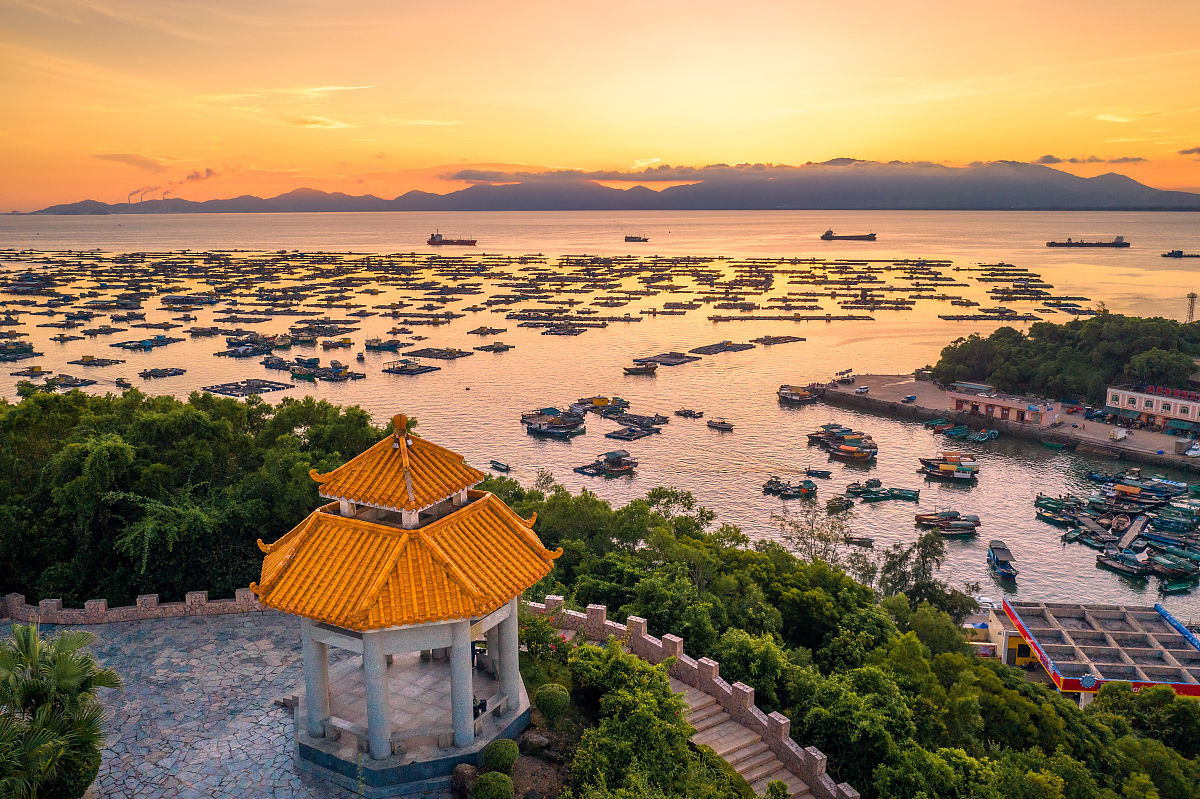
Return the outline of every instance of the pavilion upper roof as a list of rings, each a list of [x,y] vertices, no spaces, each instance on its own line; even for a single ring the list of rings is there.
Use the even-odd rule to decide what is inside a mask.
[[[404,414],[393,418],[393,433],[333,471],[321,475],[314,470],[310,474],[320,485],[319,494],[327,499],[342,500],[398,511],[415,511],[428,507],[475,485],[484,479],[484,473],[467,465],[461,455],[406,432],[408,420]]]
[[[548,573],[561,550],[549,552],[531,529],[534,519],[523,520],[492,493],[471,491],[465,506],[419,529],[409,529],[337,515],[330,506],[317,510],[272,545],[258,544],[265,553],[260,582],[252,587],[266,606],[348,629],[367,630],[483,616],[503,606]]]

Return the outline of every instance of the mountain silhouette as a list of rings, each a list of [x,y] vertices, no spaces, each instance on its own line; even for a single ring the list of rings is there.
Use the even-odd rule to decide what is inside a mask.
[[[32,213],[43,214],[250,213],[305,212],[635,210],[756,210],[778,209],[839,210],[1200,210],[1200,194],[1154,189],[1116,172],[1085,178],[1038,164],[1002,161],[951,167],[927,163],[879,163],[837,158],[829,162],[793,167],[707,167],[691,171],[700,179],[657,191],[640,186],[623,189],[608,187],[582,173],[522,174],[511,182],[499,178],[445,194],[410,191],[393,199],[301,188],[270,198],[245,195],[234,198],[194,201],[176,198],[112,204],[91,200],[52,206]]]

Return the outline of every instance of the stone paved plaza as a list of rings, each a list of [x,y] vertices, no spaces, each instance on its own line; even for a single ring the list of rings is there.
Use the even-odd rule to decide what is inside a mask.
[[[290,694],[302,679],[299,623],[292,617],[267,612],[106,624],[84,627],[101,638],[92,651],[103,664],[116,670],[125,682],[121,692],[101,691],[110,713],[108,743],[94,791],[97,797],[127,798],[334,799],[354,794],[299,771],[292,764],[292,715],[274,701]],[[0,635],[8,635],[9,622],[0,623]],[[53,634],[54,628],[47,624],[43,634]]]

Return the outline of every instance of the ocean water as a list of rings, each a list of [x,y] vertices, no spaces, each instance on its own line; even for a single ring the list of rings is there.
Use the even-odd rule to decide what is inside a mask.
[[[336,357],[368,375],[364,381],[308,384],[266,396],[272,401],[305,394],[366,407],[380,423],[402,411],[420,419],[419,433],[460,452],[481,468],[493,457],[513,465],[512,477],[530,484],[543,467],[572,490],[586,488],[619,505],[662,483],[691,490],[725,522],[739,525],[754,538],[780,535],[773,517],[792,504],[761,494],[761,483],[771,474],[797,480],[807,465],[833,469],[833,480],[819,481],[821,502],[853,481],[878,476],[886,485],[921,488],[921,503],[885,502],[856,508],[854,532],[874,536],[878,547],[915,540],[914,512],[948,506],[983,517],[977,540],[948,543],[944,576],[953,582],[980,581],[985,593],[998,598],[1004,589],[990,580],[984,559],[989,539],[1002,538],[1014,553],[1021,571],[1015,594],[1028,599],[1149,604],[1159,600],[1185,619],[1200,619],[1200,591],[1181,597],[1159,597],[1155,581],[1134,582],[1095,567],[1093,550],[1060,544],[1060,530],[1034,519],[1035,494],[1087,490],[1086,470],[1114,465],[1012,439],[960,447],[977,451],[983,475],[975,488],[926,484],[915,473],[917,458],[948,446],[918,425],[817,405],[798,409],[779,406],[774,392],[780,384],[824,380],[843,368],[862,374],[903,373],[936,361],[944,344],[971,332],[990,333],[999,323],[941,321],[936,314],[977,311],[926,301],[910,311],[873,311],[874,321],[809,322],[771,321],[712,323],[708,306],[681,316],[648,317],[571,337],[545,336],[487,309],[442,326],[412,328],[429,339],[417,346],[473,347],[497,338],[517,347],[510,351],[436,363],[442,370],[411,378],[380,373],[393,354],[367,353],[364,364],[352,361],[365,338],[386,335],[394,320],[377,316],[364,319],[352,350],[314,351],[325,361]],[[49,217],[0,216],[0,250],[147,252],[218,249],[386,253],[431,252],[423,243],[431,231],[480,239],[479,247],[450,255],[508,254],[643,255],[746,258],[945,259],[960,267],[1003,261],[1038,272],[1060,294],[1085,296],[1117,312],[1185,318],[1188,293],[1200,286],[1200,259],[1164,259],[1166,250],[1200,251],[1200,215],[1183,213],[825,212],[732,212],[407,213]],[[252,377],[286,381],[286,373],[266,370],[254,359],[212,358],[222,339],[197,337],[146,354],[114,350],[107,343],[157,333],[149,330],[60,344],[48,340],[57,330],[32,326],[47,318],[24,316],[25,329],[43,356],[0,372],[0,394],[12,398],[18,379],[7,374],[29,364],[100,380],[90,391],[112,391],[114,378],[126,375],[143,391],[183,396],[205,385]],[[733,422],[734,432],[720,434],[699,421],[672,417],[660,435],[625,443],[602,436],[617,425],[589,416],[586,434],[564,443],[528,437],[519,421],[521,411],[595,395],[622,396],[636,413],[671,413],[686,406]],[[634,357],[769,334],[803,336],[808,340],[716,355],[648,377],[624,376],[621,367]],[[825,454],[806,445],[805,433],[832,420],[872,433],[880,446],[879,464],[869,469],[828,462]],[[607,480],[576,475],[571,469],[617,447],[627,449],[641,461],[636,477]],[[1130,250],[1048,250],[1044,241],[1066,237],[1110,239],[1119,234],[1132,241]],[[354,295],[349,301],[371,305],[422,298],[386,284],[378,296]],[[690,297],[664,294],[598,313],[614,317]],[[819,234],[828,227],[845,233],[875,231],[876,243],[819,241]],[[986,285],[946,269],[971,285],[946,289],[991,306]],[[124,365],[86,369],[66,363],[85,354],[126,359]],[[137,371],[169,365],[189,370],[180,377],[141,382]],[[296,319],[280,316],[253,329],[281,333]],[[485,284],[485,293],[447,306],[453,311],[506,290]],[[28,269],[22,258],[0,252],[0,270]],[[767,296],[816,288],[777,281]],[[507,330],[487,339],[466,334],[481,324]],[[146,306],[148,322],[171,317],[153,299]],[[184,327],[214,324],[212,307]],[[624,233],[650,236],[648,244],[624,244]],[[1066,314],[1036,311],[1044,320],[1067,321]],[[704,265],[731,271],[731,261]],[[315,352],[295,347],[283,357]]]

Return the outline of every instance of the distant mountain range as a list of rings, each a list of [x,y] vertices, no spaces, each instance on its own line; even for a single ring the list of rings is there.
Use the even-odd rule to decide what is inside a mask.
[[[502,174],[489,175],[487,181],[447,194],[411,191],[392,199],[303,188],[268,198],[249,196],[201,201],[173,198],[113,204],[90,200],[52,206],[32,213],[41,214],[256,213],[299,212],[639,210],[767,210],[776,209],[857,210],[1200,210],[1200,194],[1154,189],[1115,172],[1086,179],[1042,165],[1019,162],[990,162],[955,168],[926,163],[884,163],[839,159],[829,162],[799,166],[706,167],[687,171],[696,181],[656,191],[640,186],[624,189],[610,188],[588,177],[589,173],[565,172],[539,174],[513,173],[512,182]],[[661,171],[655,180],[671,179]],[[606,181],[618,179],[603,173]]]

